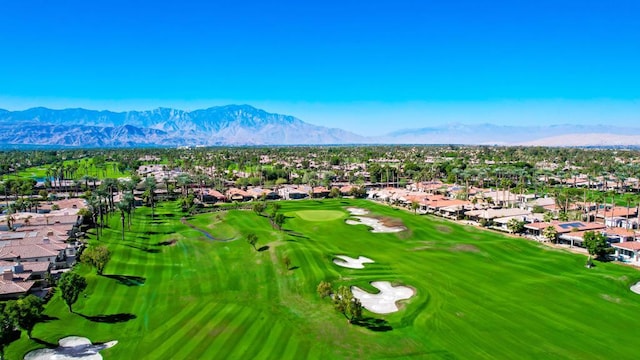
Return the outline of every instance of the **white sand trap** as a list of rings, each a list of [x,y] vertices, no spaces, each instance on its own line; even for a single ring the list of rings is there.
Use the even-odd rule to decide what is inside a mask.
[[[359,299],[363,306],[368,310],[374,313],[381,314],[386,314],[396,312],[399,310],[396,304],[397,301],[411,298],[414,294],[414,290],[412,288],[404,286],[392,286],[388,281],[375,281],[370,284],[380,291],[378,294],[371,294],[353,285],[351,289],[355,298]]]
[[[365,209],[361,208],[358,208],[350,207],[345,210],[349,211],[352,215],[365,215],[369,213],[369,211]]]
[[[376,233],[392,233],[404,231],[406,228],[397,226],[393,227],[386,226],[378,219],[369,217],[357,216],[355,217],[358,220],[346,220],[346,224],[353,225],[359,225],[363,224],[368,226],[372,228],[371,232]]]
[[[112,341],[97,345],[93,345],[89,339],[82,337],[70,336],[59,340],[59,347],[54,349],[44,348],[46,349],[38,349],[30,352],[23,358],[26,360],[75,360],[79,359],[88,360],[101,360],[104,358],[99,353],[99,351],[112,347],[117,344],[117,341]]]
[[[334,257],[339,258],[333,260],[334,263],[340,266],[355,269],[364,269],[364,263],[374,263],[373,260],[366,257],[360,256],[356,259],[348,256],[342,255],[337,255]]]
[[[640,294],[640,282],[637,282],[636,284],[630,287],[630,290],[635,293],[638,294]]]

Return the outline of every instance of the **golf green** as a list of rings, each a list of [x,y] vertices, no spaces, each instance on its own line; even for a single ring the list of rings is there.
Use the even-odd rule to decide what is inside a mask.
[[[339,219],[345,217],[347,214],[341,211],[331,210],[304,210],[300,211],[296,211],[295,214],[305,221],[330,221]]]
[[[30,350],[57,343],[59,339],[71,335],[87,337],[95,343],[117,340],[118,345],[100,352],[107,359],[331,359],[430,358],[555,359],[638,358],[632,346],[640,336],[637,317],[640,312],[640,297],[628,288],[640,279],[638,270],[612,263],[597,262],[593,269],[584,268],[586,257],[523,240],[361,200],[337,200],[280,202],[282,214],[315,214],[309,218],[346,216],[345,207],[362,207],[377,215],[401,220],[408,230],[400,233],[373,233],[363,226],[351,226],[339,221],[314,221],[302,216],[287,216],[281,231],[267,217],[246,209],[192,216],[182,214],[177,203],[159,203],[152,218],[149,207],[136,208],[131,227],[122,235],[120,214],[112,214],[99,240],[92,229],[90,243],[107,245],[113,256],[101,277],[84,264],[75,271],[86,277],[89,286],[69,313],[58,291],[46,306],[46,320],[34,326],[32,341],[24,335],[6,348],[6,359],[20,359]],[[331,300],[320,298],[315,289],[320,281],[330,281],[336,289],[339,285],[354,286],[374,294],[373,281],[387,281],[396,286],[410,286],[416,295],[398,303],[400,310],[383,316],[365,311],[361,324],[351,324],[332,308]],[[362,269],[343,268],[333,263],[334,255],[363,256],[376,260]],[[215,241],[179,221],[184,215],[189,223],[220,236],[234,236],[234,242]],[[255,248],[245,241],[249,233],[259,238]],[[217,233],[215,228],[224,222],[226,229]]]

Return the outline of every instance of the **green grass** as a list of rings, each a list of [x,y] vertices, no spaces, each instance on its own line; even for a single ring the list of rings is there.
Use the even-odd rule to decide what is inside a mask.
[[[609,263],[598,263],[592,270],[584,267],[586,257],[548,248],[530,241],[499,235],[363,201],[311,201],[281,202],[283,214],[322,210],[337,211],[347,217],[346,206],[369,208],[372,215],[400,219],[410,230],[397,234],[373,234],[363,226],[348,226],[342,220],[308,221],[298,216],[288,216],[282,232],[274,229],[266,218],[247,210],[231,210],[227,213],[202,214],[188,219],[189,223],[213,233],[224,226],[223,234],[232,230],[239,240],[219,243],[208,239],[201,233],[182,224],[176,203],[160,204],[153,220],[145,207],[136,210],[133,228],[121,242],[118,215],[113,215],[102,240],[114,254],[104,273],[112,277],[99,276],[83,265],[77,270],[88,278],[87,298],[81,297],[73,309],[79,314],[69,314],[58,294],[47,304],[46,313],[54,319],[35,326],[33,337],[52,343],[67,335],[85,336],[95,342],[118,340],[117,346],[101,352],[106,359],[187,359],[208,358],[250,359],[391,358],[458,358],[557,359],[636,358],[633,347],[640,333],[636,318],[640,310],[640,295],[633,294],[628,287],[640,278],[638,270]],[[376,331],[350,324],[332,309],[329,299],[320,300],[314,289],[321,280],[330,280],[336,285],[355,285],[373,291],[369,281],[382,280],[414,287],[417,295],[402,304],[400,312],[384,316],[364,312],[393,329],[389,331]],[[376,261],[360,270],[339,267],[331,261],[336,254],[368,257]],[[20,358],[29,350],[43,346],[24,337],[8,346],[7,359]],[[119,315],[123,322],[110,323],[93,321],[79,315]],[[259,236],[258,247],[269,246],[265,251],[256,251],[243,240],[251,231]],[[290,257],[293,270],[284,269],[282,257]]]
[[[330,221],[339,219],[344,218],[346,214],[342,211],[332,210],[304,210],[300,211],[297,211],[293,213],[299,217],[303,220],[308,221]]]
[[[106,178],[114,178],[127,177],[131,176],[130,172],[128,171],[123,172],[118,169],[118,162],[105,162],[103,166],[97,167],[92,158],[86,158],[88,159],[74,160],[65,160],[64,163],[65,167],[77,166],[77,170],[69,180],[79,180],[84,176],[89,176],[101,179]],[[47,177],[47,171],[51,166],[49,165],[45,165],[41,166],[27,168],[16,173],[4,175],[4,178],[8,179],[29,178],[41,180]]]

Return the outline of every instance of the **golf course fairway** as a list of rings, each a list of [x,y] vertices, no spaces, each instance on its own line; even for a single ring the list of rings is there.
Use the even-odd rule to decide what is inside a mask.
[[[100,352],[105,359],[348,359],[408,358],[459,359],[481,358],[516,359],[637,359],[636,344],[640,335],[640,296],[628,289],[640,279],[638,270],[616,264],[596,262],[594,269],[584,268],[586,257],[547,247],[531,241],[502,235],[360,200],[310,200],[279,203],[286,218],[282,230],[274,228],[268,217],[249,210],[232,210],[190,216],[182,214],[176,202],[159,203],[152,218],[149,207],[137,208],[123,241],[119,214],[113,213],[99,241],[94,228],[90,232],[90,243],[107,245],[113,255],[102,276],[82,263],[76,271],[87,278],[88,287],[69,313],[58,291],[44,309],[48,319],[34,326],[32,341],[25,334],[6,348],[6,359],[20,359],[30,350],[58,344],[58,340],[69,336],[87,337],[95,344],[117,340],[117,345]],[[361,324],[349,324],[343,315],[334,310],[329,299],[321,299],[315,290],[320,281],[330,281],[336,289],[339,285],[355,286],[372,294],[377,291],[370,282],[385,281],[394,286],[408,286],[416,292],[410,299],[397,302],[399,311],[384,315],[365,312]],[[396,233],[372,233],[368,227],[346,225],[349,207],[368,209],[371,215],[401,221],[407,230]],[[376,259],[361,269],[351,269],[334,264],[335,255]],[[250,232],[259,237],[255,249],[245,241]],[[197,229],[212,232],[210,238]]]

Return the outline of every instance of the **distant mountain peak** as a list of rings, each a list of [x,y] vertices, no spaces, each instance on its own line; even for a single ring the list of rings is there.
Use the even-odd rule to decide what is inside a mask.
[[[190,111],[161,107],[152,110],[119,112],[88,110],[80,108],[56,110],[40,107],[19,111],[0,111],[0,145],[7,144],[74,146],[164,146],[187,145],[235,145],[250,144],[255,145],[332,144],[364,142],[365,138],[346,131],[308,124],[292,116],[270,113],[246,104],[240,105],[233,104]]]

